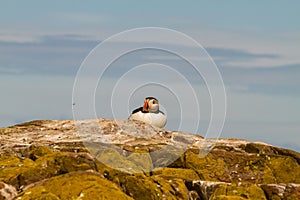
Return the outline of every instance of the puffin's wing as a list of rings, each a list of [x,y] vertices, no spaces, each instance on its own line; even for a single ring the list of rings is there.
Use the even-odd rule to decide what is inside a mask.
[[[132,114],[136,113],[140,111],[143,112],[143,107],[140,107],[136,109],[134,110],[133,110],[131,114]]]
[[[159,110],[159,113],[163,114],[164,116],[165,114],[165,113]]]

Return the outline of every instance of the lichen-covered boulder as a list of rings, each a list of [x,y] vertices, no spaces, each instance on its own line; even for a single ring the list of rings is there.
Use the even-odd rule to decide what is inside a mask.
[[[11,155],[1,155],[0,158],[0,180],[10,184],[14,186],[20,190],[25,186],[38,181],[55,176],[73,171],[77,171],[90,169],[94,169],[94,165],[90,158],[84,154],[81,153],[61,152],[51,150],[49,147],[43,146],[39,146],[37,147],[30,147],[28,150],[27,157],[22,157]]]
[[[28,187],[25,191],[20,193],[17,198],[21,200],[50,199],[56,200],[59,199],[71,199],[94,200],[100,200],[104,199],[119,200],[121,199],[128,200],[132,199],[123,192],[120,187],[113,183],[107,180],[100,174],[96,172],[92,171],[79,171],[53,177],[49,179],[39,182],[33,185]]]
[[[170,131],[159,129],[138,121],[96,119],[79,121],[63,120],[49,120],[29,122],[6,128],[0,128],[0,199],[135,199],[199,199],[203,200],[222,199],[300,199],[300,153],[258,142],[253,142],[237,139],[205,139],[198,135],[187,133]],[[210,145],[206,150],[205,143]]]

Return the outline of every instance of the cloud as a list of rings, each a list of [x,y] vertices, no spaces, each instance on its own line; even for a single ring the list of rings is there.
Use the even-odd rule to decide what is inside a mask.
[[[0,42],[15,43],[27,43],[38,42],[39,40],[39,38],[33,35],[28,35],[12,33],[0,32]]]
[[[225,61],[233,61],[237,62],[239,59],[239,61],[263,59],[275,59],[280,58],[280,56],[276,54],[263,54],[247,52],[247,51],[239,49],[223,48],[210,47],[206,47],[205,49],[208,53],[211,56],[216,60],[220,62],[220,61],[224,62]],[[150,55],[149,58],[160,60],[166,60],[164,59],[171,60],[177,60],[181,58],[168,55],[170,56],[163,56],[159,55],[155,56]],[[193,60],[202,59],[200,58],[195,56],[190,58]]]
[[[0,68],[1,74],[33,74],[48,75],[52,74],[65,75],[75,75],[82,61],[92,48],[99,42],[95,40],[89,40],[88,36],[76,35],[46,35],[32,41],[24,43],[21,43],[17,41],[0,41],[0,61],[1,59]]]
[[[225,58],[226,60],[233,59],[233,60],[238,59],[248,59],[246,60],[253,59],[259,59],[263,58],[268,59],[275,59],[280,57],[279,55],[275,54],[270,54],[256,53],[252,53],[244,50],[238,49],[222,48],[210,47],[206,48],[206,49],[211,56],[218,58]]]
[[[300,92],[297,88],[300,84],[300,80],[298,77],[300,73],[300,63],[280,65],[261,65],[257,64],[249,67],[237,67],[224,62],[224,59],[229,60],[249,60],[247,61],[256,60],[262,58],[275,60],[280,57],[280,55],[272,54],[259,54],[249,53],[242,50],[222,49],[214,48],[212,49],[208,48],[216,63],[220,71],[226,87],[236,92],[247,93],[254,93],[274,95],[279,95],[300,96]],[[159,51],[157,52],[151,52],[136,57],[140,58],[144,56],[144,61],[149,62],[153,61],[171,66],[187,77],[192,83],[205,84],[202,78],[192,70],[192,66],[185,62],[180,58],[174,55]],[[124,63],[121,58],[119,62]],[[190,59],[196,59],[198,58],[193,57]]]
[[[291,66],[298,65],[300,62],[295,60],[287,60],[284,54],[274,53],[255,53],[241,49],[221,48],[211,47],[207,47],[206,49],[210,55],[214,60],[217,64],[217,65],[221,67],[248,68],[283,68]]]
[[[226,86],[230,89],[232,89],[237,92],[248,93],[254,93],[274,95],[300,96],[300,91],[297,89],[300,84],[300,79],[298,78],[300,73],[300,63],[293,65],[286,65],[274,67],[247,68],[225,67],[220,69],[222,75]]]
[[[52,75],[75,76],[79,67],[84,59],[89,53],[100,41],[93,39],[88,35],[74,34],[63,34],[61,35],[46,35],[37,37],[31,41],[23,43],[16,41],[0,41],[0,71],[1,75],[14,75],[21,74],[50,76]],[[249,93],[257,93],[275,95],[281,95],[300,96],[297,88],[300,83],[298,76],[300,72],[300,64],[273,65],[260,65],[259,62],[254,65],[245,67],[242,65],[238,67],[233,63],[237,63],[241,61],[248,63],[263,59],[271,60],[275,62],[283,56],[271,53],[255,53],[239,49],[208,47],[206,49],[214,59],[218,66],[227,88],[236,92]],[[186,77],[193,84],[197,84],[204,85],[205,83],[201,76],[195,71],[189,63],[177,56],[169,53],[165,51],[146,49],[147,50],[135,51],[122,56],[113,62],[106,70],[104,76],[117,79],[134,67],[142,64],[155,62],[169,66],[173,68]],[[196,56],[193,52],[194,48],[187,48],[190,54],[189,59],[194,59],[203,60],[203,64],[207,63],[208,57]],[[111,49],[107,49],[107,51],[112,51],[120,45],[130,45],[130,42],[119,42]],[[167,77],[169,74],[161,74]]]
[[[90,39],[90,36],[77,34],[64,34],[62,35],[44,35],[26,43],[22,43],[15,41],[0,41],[0,72],[2,76],[7,75],[20,75],[24,74],[31,75],[39,75],[46,76],[59,75],[75,77],[77,71],[83,60],[88,54],[100,41]],[[300,73],[300,64],[272,66],[265,66],[255,65],[252,67],[237,67],[227,62],[230,61],[236,62],[244,60],[248,62],[263,59],[276,60],[281,58],[281,55],[264,53],[254,53],[238,49],[210,47],[207,47],[208,52],[215,60],[223,78],[226,88],[235,92],[242,93],[251,93],[277,95],[300,96],[300,93],[297,87],[300,85],[300,81],[298,77]],[[122,56],[111,64],[105,72],[104,77],[118,79],[124,74],[134,67],[142,64],[155,62],[169,66],[188,79],[192,84],[205,85],[203,78],[193,69],[191,65],[179,57],[164,51],[160,51],[148,49],[146,50],[132,52]],[[194,56],[191,52],[191,59],[205,59],[203,58]],[[168,74],[159,73],[162,76],[168,77]],[[124,42],[120,45],[125,45],[128,43]],[[193,48],[189,49],[192,53]],[[137,80],[140,77],[136,76]],[[113,51],[113,49],[108,50]]]

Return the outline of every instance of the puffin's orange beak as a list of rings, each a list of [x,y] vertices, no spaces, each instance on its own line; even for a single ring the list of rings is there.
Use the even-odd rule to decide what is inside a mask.
[[[148,111],[148,100],[145,100],[143,107],[144,112],[145,111]]]

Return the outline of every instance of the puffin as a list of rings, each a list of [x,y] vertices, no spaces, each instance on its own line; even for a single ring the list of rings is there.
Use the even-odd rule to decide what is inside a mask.
[[[142,121],[151,125],[159,128],[163,128],[166,124],[167,120],[166,116],[163,112],[159,110],[159,104],[157,99],[153,97],[146,97],[144,101],[144,103],[143,107],[140,107],[132,111],[132,113],[129,117],[128,119],[131,120],[137,120]]]

